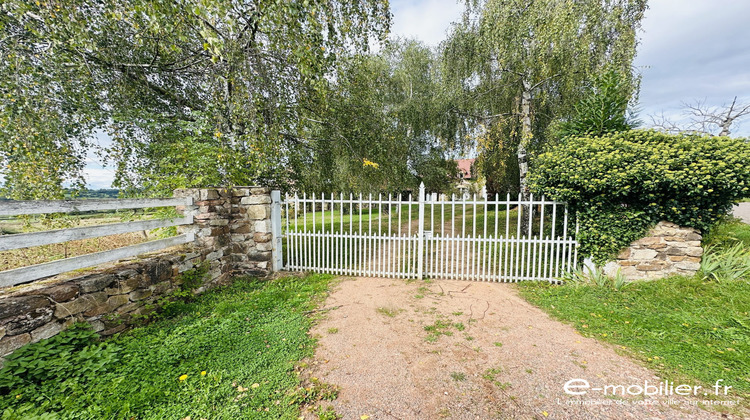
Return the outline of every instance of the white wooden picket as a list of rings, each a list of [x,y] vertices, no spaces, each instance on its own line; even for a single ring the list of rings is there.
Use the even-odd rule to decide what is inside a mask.
[[[510,282],[525,280],[555,281],[578,265],[577,242],[569,227],[573,226],[577,235],[578,228],[564,203],[531,197],[527,200],[496,197],[481,199],[462,200],[454,196],[449,201],[427,200],[423,184],[417,197],[357,195],[331,194],[286,196],[283,200],[275,192],[273,226],[278,233],[279,249],[277,265],[292,271],[309,271],[342,275],[400,278],[431,278]]]

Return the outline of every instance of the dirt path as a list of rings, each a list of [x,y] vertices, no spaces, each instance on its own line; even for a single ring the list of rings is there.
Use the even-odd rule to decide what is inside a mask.
[[[584,396],[568,396],[562,389],[570,379],[586,379],[595,387],[618,385],[659,384],[661,379],[628,358],[617,354],[611,347],[580,335],[571,327],[552,320],[543,312],[519,297],[512,285],[454,281],[410,282],[389,279],[359,278],[343,280],[327,300],[326,307],[333,308],[312,332],[320,337],[313,376],[341,387],[338,399],[333,402],[336,411],[347,419],[429,419],[443,418],[460,419],[548,418],[553,419],[631,418],[638,419],[701,419],[722,417],[690,405],[688,399],[671,397],[680,404],[668,405],[665,397],[605,397],[595,390]]]

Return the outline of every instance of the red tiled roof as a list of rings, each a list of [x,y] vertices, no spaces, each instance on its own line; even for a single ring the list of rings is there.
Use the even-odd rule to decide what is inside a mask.
[[[476,159],[460,159],[455,161],[456,162],[460,171],[462,175],[463,179],[472,179],[471,168]]]

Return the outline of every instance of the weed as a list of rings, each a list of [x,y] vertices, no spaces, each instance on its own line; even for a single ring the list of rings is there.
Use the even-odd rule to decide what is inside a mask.
[[[324,409],[323,406],[318,406],[315,413],[319,420],[338,420],[344,418],[338,414],[332,406],[328,405]]]
[[[465,329],[465,327],[463,323],[457,322],[459,323],[454,323],[453,326],[459,331],[464,331]]]
[[[116,344],[99,342],[99,335],[92,330],[90,324],[78,323],[53,337],[21,348],[6,358],[4,365],[0,373],[0,392],[6,394],[11,391],[15,394],[25,394],[47,383],[64,383],[68,380],[86,382],[101,374],[109,364],[117,360],[122,348]]]
[[[331,327],[333,328],[328,328],[327,332],[329,333],[327,334],[335,334],[339,332],[339,329],[337,328],[335,328]]]
[[[500,342],[494,342],[493,345],[497,347],[501,347],[504,345]]]
[[[207,262],[203,261],[191,269],[184,272],[179,275],[178,280],[181,281],[181,289],[185,291],[194,291],[203,285],[209,270],[209,265]]]
[[[490,368],[486,369],[482,375],[482,378],[491,381],[495,381],[497,375],[499,375],[503,371],[501,367],[497,367],[495,368]]]
[[[464,336],[465,340],[469,341],[473,341],[474,339],[475,338],[467,334]]]
[[[385,307],[380,307],[376,309],[376,312],[388,317],[394,317],[400,313],[404,311],[405,310],[395,308]]]
[[[627,280],[619,268],[618,269],[615,275],[612,280],[612,283],[614,290],[618,291],[620,290],[628,284]]]
[[[525,369],[525,372],[529,374],[532,374],[533,372],[534,371],[530,368],[526,368],[528,369]]]
[[[335,385],[320,381],[317,377],[312,377],[306,385],[298,387],[295,391],[291,393],[294,402],[301,405],[313,404],[322,401],[332,401],[337,398],[340,389]]]
[[[450,375],[453,380],[456,381],[463,381],[466,379],[466,375],[462,372],[452,372]]]
[[[505,390],[511,387],[511,384],[508,382],[501,382],[497,380],[497,376],[503,372],[501,366],[496,368],[489,368],[483,373],[482,378],[489,381],[496,386],[498,386],[501,390]]]
[[[578,366],[584,370],[586,370],[588,367],[586,362],[584,361],[581,362],[577,361],[574,360],[572,363]]]
[[[436,342],[441,335],[452,336],[452,331],[450,331],[451,324],[440,318],[439,318],[431,325],[424,326],[424,330],[429,333],[425,340],[429,342]]]
[[[615,290],[620,290],[629,284],[627,280],[619,269],[613,277],[606,275],[601,267],[596,267],[592,268],[588,267],[578,268],[563,274],[562,278],[566,283],[574,285],[588,285],[592,284],[601,287],[611,287]]]
[[[460,316],[464,313],[460,311],[455,311],[457,312],[453,312],[452,315],[456,316]]]

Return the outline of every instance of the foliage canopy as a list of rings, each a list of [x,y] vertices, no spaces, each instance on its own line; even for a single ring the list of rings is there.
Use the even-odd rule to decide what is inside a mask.
[[[71,180],[82,186],[81,172],[96,130],[106,130],[115,142],[106,156],[117,163],[116,186],[160,193],[174,187],[218,184],[277,183],[289,176],[288,168],[299,161],[299,151],[307,147],[312,123],[308,117],[320,111],[328,79],[340,56],[353,50],[366,51],[372,38],[384,39],[390,23],[387,0],[306,0],[302,1],[258,0],[153,2],[148,0],[58,1],[35,2],[7,0],[0,7],[0,162],[5,192],[13,198],[49,198],[61,195],[60,183]],[[195,167],[185,166],[197,160]]]
[[[627,80],[615,70],[609,70],[601,74],[594,76],[592,82],[586,87],[584,97],[574,107],[574,114],[568,119],[560,122],[557,127],[551,127],[551,131],[554,138],[579,135],[600,136],[605,134],[631,130],[637,127],[640,123],[630,108],[633,101],[631,89]]]

